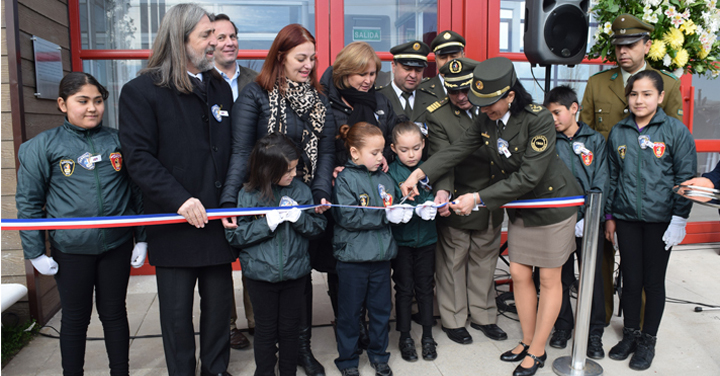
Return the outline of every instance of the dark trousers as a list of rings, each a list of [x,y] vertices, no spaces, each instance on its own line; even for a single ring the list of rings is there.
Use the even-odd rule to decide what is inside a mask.
[[[102,323],[106,349],[109,361],[110,376],[127,376],[129,372],[129,327],[127,317],[126,298],[130,269],[130,261],[133,245],[131,240],[122,245],[99,255],[68,254],[52,248],[52,256],[59,266],[55,279],[58,287],[62,310],[60,342],[63,372],[65,376],[83,375],[87,332],[91,317],[94,292],[99,319]]]
[[[435,257],[436,243],[418,248],[400,246],[396,257],[392,262],[393,272],[392,276],[395,286],[396,318],[397,316],[396,329],[401,332],[409,332],[411,327],[411,308],[413,296],[416,298],[421,325],[431,326],[433,319],[433,282],[435,267]]]
[[[604,292],[603,285],[602,268],[604,232],[600,231],[598,235],[598,239],[595,270],[593,271],[594,277],[594,281],[592,293],[592,300],[589,335],[603,336],[605,320]],[[563,290],[562,303],[560,312],[555,324],[555,328],[569,331],[573,330],[575,324],[570,299],[570,288],[575,280],[575,257],[571,254],[567,262],[563,265],[561,277]],[[577,256],[578,264],[582,265],[582,252],[583,238],[576,238],[577,250],[573,253]]]
[[[652,336],[656,335],[663,314],[666,296],[665,291],[665,278],[671,250],[666,251],[662,237],[670,222],[652,223],[617,220],[616,229],[621,256],[622,290],[622,297],[621,302],[624,314],[624,326],[633,329],[640,329],[641,301],[641,295],[644,289],[646,298],[644,315],[643,332]]]
[[[390,355],[387,351],[389,319],[391,311],[390,261],[355,263],[350,263],[338,261],[336,267],[339,278],[337,340],[339,357],[334,361],[340,370],[358,366],[359,358],[357,351],[360,326],[359,325],[362,305],[366,304],[369,321],[369,335],[370,341],[367,351],[370,363],[387,363]]]
[[[281,376],[295,375],[297,369],[299,327],[301,316],[301,308],[304,304],[306,281],[310,278],[306,276],[295,280],[290,280],[273,283],[246,278],[246,283],[249,287],[250,296],[256,316],[254,342],[254,354],[256,365],[255,376],[275,376],[275,366],[278,361],[276,355],[279,346],[279,371]]]
[[[194,289],[197,282],[200,299],[200,357],[203,372],[218,374],[226,371],[230,354],[229,339],[229,325],[233,289],[230,263],[218,265],[199,267],[156,267],[156,276],[160,313],[160,321],[165,355],[169,376],[194,376],[196,367],[193,312]]]

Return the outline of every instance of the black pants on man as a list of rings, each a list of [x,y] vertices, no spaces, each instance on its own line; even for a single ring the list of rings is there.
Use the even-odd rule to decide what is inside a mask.
[[[195,339],[192,312],[195,286],[197,282],[200,299],[200,359],[204,373],[219,374],[226,371],[229,361],[230,352],[229,341],[230,337],[228,325],[232,301],[232,286],[231,264],[224,264],[200,267],[156,267],[156,275],[160,312],[160,318],[164,349],[169,376],[194,376],[196,367],[195,349]]]

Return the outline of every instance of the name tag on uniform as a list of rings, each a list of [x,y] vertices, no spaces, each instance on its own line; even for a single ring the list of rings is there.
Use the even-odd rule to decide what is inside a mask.
[[[509,150],[509,143],[505,140],[501,138],[499,138],[497,142],[497,144],[498,152],[503,155],[507,158],[510,158],[511,154]]]
[[[96,163],[101,161],[102,159],[101,155],[94,155],[89,158],[89,161],[92,163]]]

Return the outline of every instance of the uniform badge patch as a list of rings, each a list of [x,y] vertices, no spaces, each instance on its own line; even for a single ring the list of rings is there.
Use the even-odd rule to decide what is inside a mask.
[[[478,90],[482,90],[484,87],[484,85],[482,81],[479,80],[475,82],[476,89]]]
[[[485,132],[483,132],[482,134],[481,132],[481,136],[486,138],[490,138],[489,134]]]
[[[531,147],[537,152],[542,152],[546,150],[548,145],[548,139],[543,135],[539,135],[534,137],[531,139]]]
[[[592,164],[593,158],[593,153],[590,151],[587,152],[589,153],[583,153],[581,154],[581,158],[583,162],[586,166],[590,166]]]
[[[542,106],[534,104],[531,104],[530,107],[533,112],[540,112],[542,110]]]
[[[91,161],[92,154],[90,152],[86,152],[77,159],[77,163],[78,163],[84,168],[88,170],[93,170],[95,166],[93,161]]]
[[[462,71],[462,64],[461,62],[457,60],[453,60],[450,65],[449,68],[451,73],[456,74]]]
[[[622,145],[618,147],[618,153],[622,160],[623,159],[625,158],[627,148],[626,145]]]
[[[74,171],[74,167],[75,163],[73,160],[61,160],[59,163],[61,170],[64,175],[68,177],[72,175]]]
[[[416,42],[417,43],[414,43],[412,47],[414,51],[415,50],[416,51],[420,49],[420,44]]]
[[[122,157],[121,153],[117,152],[113,153],[111,153],[109,157],[112,165],[113,167],[116,171],[120,171],[122,167]]]
[[[385,186],[382,184],[378,184],[378,192],[382,200],[385,207],[390,207],[393,203],[393,198],[391,194],[387,193]]]
[[[664,154],[666,147],[665,143],[661,142],[655,142],[653,146],[653,150],[654,154],[657,158],[661,158]]]
[[[369,195],[364,193],[359,195],[360,203],[360,205],[365,207],[368,206],[369,202]]]

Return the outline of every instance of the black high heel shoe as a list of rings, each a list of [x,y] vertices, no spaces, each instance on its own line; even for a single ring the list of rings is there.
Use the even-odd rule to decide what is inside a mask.
[[[526,356],[531,358],[534,362],[530,368],[525,368],[520,365],[517,366],[513,373],[513,376],[533,376],[537,372],[538,368],[542,368],[547,358],[547,354],[546,353],[539,357],[534,356],[533,354],[527,353]]]
[[[526,357],[529,346],[521,341],[519,345],[522,345],[523,349],[520,353],[517,354],[512,352],[513,349],[509,350],[502,354],[500,358],[502,361],[511,362],[519,361],[525,358]]]

